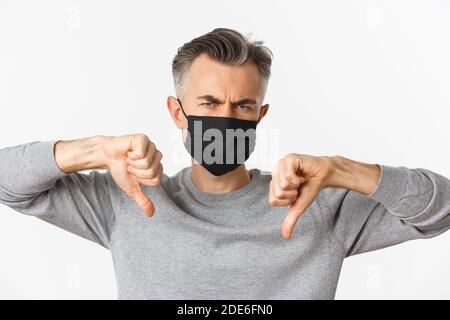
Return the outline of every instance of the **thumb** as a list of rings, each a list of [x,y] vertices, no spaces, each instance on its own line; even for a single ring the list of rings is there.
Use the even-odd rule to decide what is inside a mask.
[[[311,185],[305,186],[299,190],[299,196],[291,205],[287,215],[283,222],[282,227],[282,233],[285,238],[288,239],[290,238],[298,221],[303,214],[306,210],[313,202],[318,194],[320,189],[317,188]]]
[[[145,215],[149,217],[153,216],[154,212],[155,211],[153,202],[152,202],[142,190],[140,186],[137,186],[136,190],[130,195],[131,197],[138,205],[144,213]]]

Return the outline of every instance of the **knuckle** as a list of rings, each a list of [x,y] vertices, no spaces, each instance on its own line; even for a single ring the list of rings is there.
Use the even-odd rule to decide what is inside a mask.
[[[155,149],[155,151],[152,157],[153,161],[155,162],[160,160],[161,158],[161,152],[157,149]]]
[[[269,199],[268,200],[270,204],[273,204],[275,200],[275,198],[272,192],[269,194]]]
[[[296,153],[290,153],[286,155],[285,158],[288,159],[292,159],[297,157],[299,155]]]
[[[280,182],[280,187],[283,189],[285,189],[289,187],[290,185],[289,181],[286,179],[282,179]]]
[[[160,179],[156,178],[153,178],[149,180],[148,183],[148,184],[152,186],[156,186],[160,184]]]
[[[151,161],[147,156],[143,161],[143,165],[147,168],[149,168],[151,165]]]
[[[148,140],[148,139],[147,135],[146,135],[142,133],[139,133],[136,135],[138,139],[144,140]]]
[[[140,133],[138,134],[133,135],[132,139],[133,139],[136,144],[139,145],[145,144],[148,139],[146,135]]]
[[[160,184],[161,180],[159,175],[158,177],[156,177],[153,179],[156,184]]]
[[[136,148],[135,153],[136,157],[141,158],[145,157],[144,156],[144,154],[141,148],[137,149]]]
[[[285,179],[290,181],[294,179],[297,176],[291,171],[287,171],[284,175]]]
[[[277,189],[277,190],[274,191],[274,193],[275,197],[280,198],[284,195],[283,194],[282,191],[281,191]]]

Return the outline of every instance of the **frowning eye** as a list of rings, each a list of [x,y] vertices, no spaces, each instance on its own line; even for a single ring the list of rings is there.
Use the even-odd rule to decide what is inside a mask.
[[[211,107],[215,104],[211,102],[204,102],[206,103],[201,103],[200,105],[208,107]]]
[[[240,104],[237,106],[241,109],[250,109],[251,107],[251,105],[247,104]]]

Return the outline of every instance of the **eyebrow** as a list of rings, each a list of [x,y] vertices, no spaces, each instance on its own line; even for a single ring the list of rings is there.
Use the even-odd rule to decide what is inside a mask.
[[[212,103],[223,104],[224,102],[217,98],[211,95],[205,95],[201,96],[198,96],[197,99],[201,100],[205,100]],[[244,98],[235,102],[231,102],[231,104],[235,105],[244,104],[256,104],[256,100],[248,98]]]

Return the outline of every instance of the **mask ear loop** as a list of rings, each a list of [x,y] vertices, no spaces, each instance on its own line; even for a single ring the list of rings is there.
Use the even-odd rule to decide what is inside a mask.
[[[181,102],[179,98],[177,98],[177,100],[179,103],[182,111],[186,118],[187,120],[188,117],[184,111],[183,107],[182,106]]]
[[[188,117],[184,111],[183,107],[182,106],[181,102],[179,98],[177,98],[178,103],[179,102],[182,112],[188,121]]]

